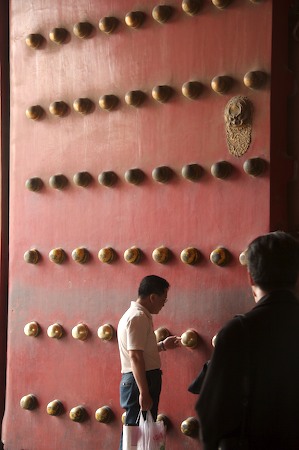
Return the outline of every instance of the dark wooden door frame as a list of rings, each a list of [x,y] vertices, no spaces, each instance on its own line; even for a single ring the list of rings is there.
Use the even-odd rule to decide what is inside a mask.
[[[1,154],[0,185],[0,417],[2,422],[5,406],[5,389],[6,367],[6,344],[7,322],[7,297],[8,275],[8,199],[9,183],[8,184],[9,175],[9,79],[9,1],[5,0],[1,2],[0,11],[0,84],[1,88],[0,95],[0,121],[1,133],[0,150]],[[0,442],[0,449],[4,445]]]

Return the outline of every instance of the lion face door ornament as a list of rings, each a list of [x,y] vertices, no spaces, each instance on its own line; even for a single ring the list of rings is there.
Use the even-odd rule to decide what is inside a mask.
[[[240,157],[246,153],[251,143],[252,119],[252,113],[253,109],[252,104],[248,98],[244,96],[235,96],[229,100],[225,108],[224,116],[226,131],[226,136],[229,153],[236,157]]]

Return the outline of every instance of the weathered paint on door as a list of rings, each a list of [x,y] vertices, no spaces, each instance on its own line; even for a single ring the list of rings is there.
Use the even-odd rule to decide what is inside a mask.
[[[98,327],[109,323],[115,330],[119,319],[135,296],[140,279],[152,273],[165,277],[171,284],[168,304],[154,320],[155,328],[163,326],[178,336],[191,328],[199,334],[199,344],[194,350],[186,347],[162,354],[163,382],[160,410],[170,421],[166,447],[176,450],[200,448],[198,439],[181,433],[181,422],[194,415],[195,397],[186,391],[188,386],[211,353],[211,339],[228,318],[251,307],[252,301],[246,282],[246,268],[239,263],[239,256],[255,236],[277,226],[285,223],[284,212],[277,198],[284,195],[283,190],[275,191],[271,164],[279,160],[275,153],[275,138],[281,130],[271,128],[271,102],[275,96],[271,90],[273,5],[271,1],[236,0],[221,10],[210,1],[204,0],[197,14],[187,14],[178,0],[167,2],[173,9],[170,19],[161,24],[152,17],[155,1],[39,0],[12,0],[10,8],[11,44],[11,101],[10,270],[6,409],[3,430],[4,447],[11,450],[85,449],[117,449],[122,425],[118,394],[120,367],[116,338],[105,342],[97,336]],[[235,96],[244,96],[253,104],[250,147],[241,157],[228,152],[224,115],[227,103]],[[244,74],[261,70],[266,76],[264,84],[257,89],[244,86]],[[212,264],[209,254],[218,247],[225,247],[231,255],[228,264],[222,267]],[[250,158],[261,158],[266,166],[259,176],[247,175],[242,166]],[[185,98],[181,87],[188,81],[198,81],[204,86],[197,99]],[[226,179],[220,179],[212,175],[211,166],[221,161],[230,162],[233,171]],[[211,88],[211,80],[218,76],[229,76],[232,82],[228,90],[220,95]],[[180,257],[182,250],[190,247],[197,248],[201,256],[195,265],[184,264]],[[182,167],[197,163],[202,169],[202,175],[196,182],[183,178]],[[145,93],[144,103],[137,107],[127,105],[125,93],[138,89]],[[113,411],[114,419],[106,425],[95,420],[95,410],[105,405]],[[170,86],[172,94],[167,102],[155,101],[151,90],[157,86]],[[119,22],[114,31],[107,35],[99,29],[100,18],[114,16]],[[72,103],[79,98],[89,98],[94,105],[87,115],[76,112]],[[165,265],[155,262],[151,253],[160,246],[168,247],[171,256]],[[126,14],[138,10],[144,12],[144,20],[137,29],[125,23]],[[72,29],[80,21],[94,25],[89,38],[78,38]],[[170,167],[172,176],[166,183],[153,180],[152,171],[161,166]],[[104,95],[116,95],[118,104],[110,112],[99,108],[99,98]],[[134,167],[142,170],[145,178],[137,185],[127,183],[125,173]],[[87,410],[85,420],[78,424],[69,418],[69,411],[80,404]],[[136,265],[124,261],[124,252],[134,246],[140,249],[142,256]],[[117,182],[111,187],[99,184],[98,175],[111,170],[117,175]],[[116,256],[110,265],[98,260],[99,249],[113,247]],[[62,403],[64,412],[57,416],[47,415],[47,405],[56,398]],[[79,172],[88,172],[93,179],[87,187],[78,186],[72,177]],[[83,265],[73,260],[73,250],[82,247],[88,250],[89,258]],[[65,41],[58,45],[48,35],[55,28],[64,28],[67,32]],[[73,339],[72,330],[82,322],[89,330],[86,340]],[[43,108],[43,115],[38,121],[26,117],[25,111],[35,104]],[[44,38],[39,48],[34,49],[25,44],[28,34],[40,34]],[[20,400],[30,393],[37,399],[36,408],[27,410],[20,407]],[[49,260],[49,252],[57,248],[64,250],[65,258],[60,265]],[[61,325],[63,332],[61,339],[49,338],[47,328],[56,323]],[[25,182],[36,177],[43,181],[41,190],[33,191],[25,187]],[[24,327],[32,321],[39,325],[37,337],[24,335]],[[51,114],[58,100],[68,104],[64,117]],[[63,174],[68,182],[63,189],[53,188],[53,176]],[[24,255],[33,248],[39,252],[37,264],[25,262]],[[281,21],[286,19],[285,9],[281,8]],[[285,98],[283,87],[279,95]]]

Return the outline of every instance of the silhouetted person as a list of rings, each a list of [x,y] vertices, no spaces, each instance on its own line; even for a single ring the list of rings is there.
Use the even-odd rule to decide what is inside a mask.
[[[247,264],[250,282],[256,305],[251,311],[242,316],[237,316],[227,323],[217,335],[216,345],[202,386],[196,408],[200,419],[202,440],[204,444],[204,450],[210,450],[244,448],[252,450],[299,450],[299,303],[294,293],[299,271],[299,243],[285,232],[274,232],[257,238],[249,246],[247,252]],[[243,442],[243,447],[238,447],[240,438]]]

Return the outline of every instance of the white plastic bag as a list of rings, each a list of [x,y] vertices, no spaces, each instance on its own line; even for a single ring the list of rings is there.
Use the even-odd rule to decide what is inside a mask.
[[[140,414],[139,429],[140,435],[137,446],[137,450],[166,450],[165,444],[166,438],[166,430],[163,421],[154,422],[150,411],[147,411],[146,415],[146,419],[144,419],[143,414]]]
[[[132,426],[124,425],[123,428],[123,438],[122,436],[123,442],[123,450],[137,450],[137,445],[140,434],[139,427],[137,426]]]

